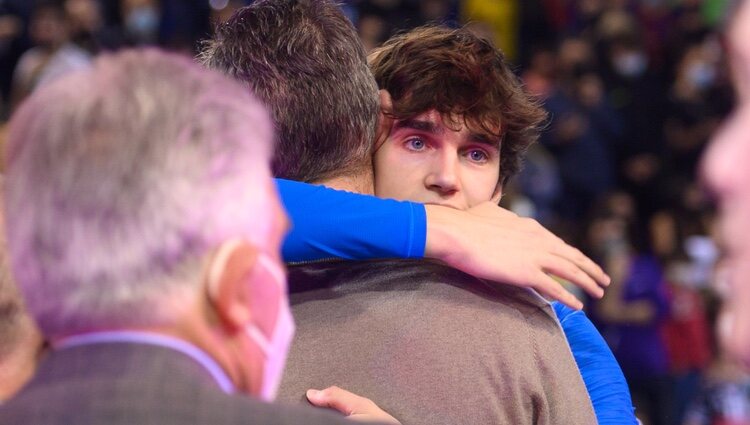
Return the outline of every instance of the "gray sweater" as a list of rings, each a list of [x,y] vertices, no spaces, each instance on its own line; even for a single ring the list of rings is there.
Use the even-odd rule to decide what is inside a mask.
[[[405,425],[506,424],[596,424],[591,403],[565,338],[550,305],[537,294],[526,289],[488,283],[443,265],[423,260],[377,260],[365,262],[324,262],[290,267],[290,296],[297,329],[279,396],[280,401],[302,402],[305,390],[336,385],[371,399]]]

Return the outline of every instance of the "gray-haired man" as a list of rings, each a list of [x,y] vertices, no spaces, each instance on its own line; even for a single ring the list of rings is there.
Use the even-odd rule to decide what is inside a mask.
[[[288,225],[269,173],[272,129],[264,108],[232,80],[192,63],[188,58],[151,51],[130,51],[98,59],[92,69],[66,77],[34,93],[11,121],[6,184],[6,212],[11,263],[29,311],[54,347],[29,384],[0,410],[0,423],[93,424],[177,424],[196,423],[331,424],[345,421],[320,411],[273,406],[256,399],[273,400],[293,330],[278,247]]]

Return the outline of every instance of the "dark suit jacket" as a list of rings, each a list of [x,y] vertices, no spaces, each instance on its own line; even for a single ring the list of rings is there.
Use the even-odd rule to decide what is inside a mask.
[[[67,348],[50,354],[40,365],[37,374],[18,395],[0,407],[0,424],[111,424],[280,424],[352,424],[336,414],[307,407],[296,407],[266,404],[243,394],[226,395],[205,369],[191,358],[182,353],[158,346],[128,343],[108,343]]]

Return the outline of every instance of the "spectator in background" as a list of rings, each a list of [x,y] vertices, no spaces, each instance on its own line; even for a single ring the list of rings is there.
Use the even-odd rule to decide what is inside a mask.
[[[25,48],[24,25],[24,19],[30,11],[30,3],[23,0],[5,0],[0,2],[0,128],[9,113],[9,105],[11,89],[11,82],[14,68],[17,61]]]
[[[702,8],[702,4],[706,0],[684,0],[673,4],[670,12],[669,23],[669,30],[664,41],[667,47],[665,51],[670,64],[668,71],[673,70],[686,50],[692,45],[701,42],[709,33],[710,29],[707,22],[704,18]]]
[[[592,252],[602,259],[605,269],[612,278],[612,284],[602,299],[591,306],[592,318],[615,355],[629,384],[637,415],[646,425],[666,425],[670,407],[670,391],[667,378],[668,364],[666,349],[661,334],[661,327],[668,312],[668,302],[664,285],[662,269],[658,261],[648,250],[644,233],[633,221],[634,209],[620,209],[611,195],[595,210],[588,235]],[[618,197],[626,196],[618,193]]]
[[[359,30],[359,34],[367,52],[380,45],[398,31],[410,29],[428,23],[440,23],[454,27],[457,23],[457,6],[462,2],[455,0],[365,0],[357,2],[356,13],[350,5],[343,5],[343,10]],[[357,19],[352,19],[355,15]]]
[[[218,25],[228,20],[235,11],[241,7],[246,5],[246,0],[228,0],[225,6],[220,8],[216,8],[212,7],[211,10],[210,22],[214,25]]]
[[[160,12],[162,17],[159,29],[159,44],[170,50],[184,53],[191,56],[196,55],[199,41],[211,35],[211,26],[209,21],[210,9],[209,1],[203,0],[160,0],[161,4]]]
[[[646,223],[649,216],[660,203],[660,193],[656,190],[662,167],[663,141],[662,131],[666,106],[664,90],[652,66],[653,61],[635,28],[629,28],[625,33],[608,38],[604,43],[605,59],[604,76],[607,94],[615,111],[620,115],[623,125],[622,141],[615,148],[618,184],[633,195],[638,206],[638,221]]]
[[[29,31],[34,47],[24,53],[19,60],[13,75],[12,98],[12,105],[16,106],[37,87],[50,82],[72,71],[83,69],[89,65],[91,59],[89,54],[71,42],[71,29],[69,17],[61,4],[50,1],[38,2],[34,9],[31,18]]]
[[[557,61],[556,52],[551,48],[547,46],[539,46],[530,55],[529,64],[522,74],[522,78],[526,89],[530,94],[542,100],[547,98],[551,93],[557,78]]]
[[[611,189],[615,183],[614,174],[614,147],[620,138],[622,129],[620,118],[609,105],[601,78],[595,73],[595,61],[591,44],[582,38],[567,38],[561,43],[558,64],[560,72],[556,86],[543,104],[553,118],[548,129],[542,136],[541,141],[558,161],[563,192],[558,210],[563,218],[571,221],[583,216],[594,201]]]
[[[357,22],[360,36],[367,52],[376,47],[389,38],[395,32],[400,29],[416,26],[418,25],[419,7],[419,2],[403,0],[366,0],[360,2],[358,6],[358,20]]]
[[[688,261],[672,260],[666,265],[666,285],[670,302],[669,315],[664,324],[663,332],[669,360],[669,371],[673,397],[669,424],[681,425],[688,405],[697,395],[701,378],[712,357],[711,347],[712,343],[706,304],[700,291],[695,285],[691,265]]]
[[[726,115],[731,105],[731,93],[723,89],[719,64],[718,46],[714,40],[708,38],[686,48],[678,63],[669,93],[669,107],[664,130],[668,151],[667,164],[672,178],[694,179],[697,162],[711,134],[715,132],[722,117]]]
[[[101,3],[96,0],[66,0],[64,3],[65,10],[69,18],[71,39],[75,44],[92,54],[96,54],[104,47],[102,38],[105,36],[104,18]]]
[[[750,423],[750,376],[745,368],[733,358],[723,351],[714,361],[701,383],[700,391],[688,407],[682,422],[674,422],[683,425],[745,425]]]
[[[124,30],[127,38],[132,43],[137,45],[148,44],[154,44],[158,41],[160,25],[162,20],[162,13],[160,0],[120,0],[120,13],[122,17]]]

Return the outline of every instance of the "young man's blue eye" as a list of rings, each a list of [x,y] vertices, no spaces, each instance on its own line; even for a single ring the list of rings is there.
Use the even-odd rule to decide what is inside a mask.
[[[480,150],[472,150],[469,152],[469,156],[472,161],[479,162],[484,162],[488,160],[488,155],[484,152]]]
[[[407,147],[413,150],[421,150],[425,148],[425,143],[423,140],[416,138],[412,138],[407,141]]]

